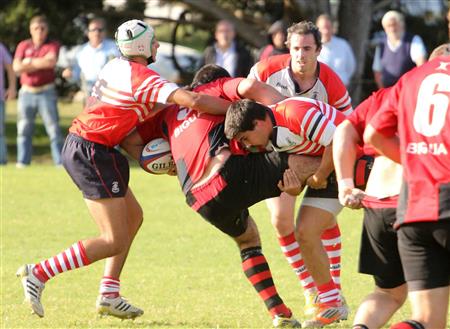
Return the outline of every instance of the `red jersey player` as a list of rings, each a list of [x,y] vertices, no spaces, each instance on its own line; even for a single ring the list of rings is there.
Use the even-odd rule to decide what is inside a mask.
[[[391,328],[432,328],[446,328],[448,309],[450,280],[450,134],[448,128],[450,124],[450,53],[440,56],[405,74],[393,88],[382,108],[372,119],[364,135],[365,141],[370,143],[381,153],[402,164],[404,171],[404,183],[400,194],[396,225],[398,229],[399,249],[408,287],[408,296],[412,304],[413,319],[393,326]]]
[[[402,306],[407,294],[407,289],[397,245],[397,235],[393,227],[396,216],[396,206],[401,183],[402,173],[401,166],[382,156],[376,158],[368,180],[365,192],[372,197],[377,197],[370,202],[362,197],[362,191],[354,188],[354,175],[353,170],[358,151],[363,146],[364,154],[375,156],[376,153],[372,147],[363,144],[363,133],[367,124],[381,106],[383,101],[387,98],[390,88],[381,89],[360,104],[351,115],[346,118],[337,128],[333,140],[333,151],[334,165],[339,188],[339,199],[342,204],[351,208],[361,208],[361,199],[364,204],[364,217],[359,258],[359,273],[372,274],[376,286],[374,291],[364,298],[356,313],[352,328],[358,329],[377,328],[384,326],[391,316]]]
[[[79,241],[66,250],[55,256],[34,265],[28,264],[21,267],[16,274],[21,278],[26,300],[36,315],[43,317],[44,311],[41,302],[41,295],[46,281],[61,273],[87,265],[101,259],[107,258],[96,306],[99,313],[124,318],[134,318],[143,314],[142,310],[130,304],[120,296],[120,282],[119,277],[133,239],[142,222],[142,210],[128,185],[129,177],[129,168],[127,159],[114,148],[139,122],[143,122],[155,113],[157,109],[156,103],[175,103],[185,106],[194,106],[200,110],[223,112],[227,109],[228,102],[206,95],[201,95],[181,89],[175,84],[162,79],[157,73],[147,68],[147,65],[156,59],[156,53],[159,46],[152,27],[139,20],[131,20],[121,24],[116,33],[116,41],[122,56],[107,63],[102,70],[84,110],[73,122],[62,151],[63,165],[77,186],[81,190],[87,206],[99,228],[100,233],[98,237]]]
[[[289,185],[291,171],[287,171],[283,179],[283,173],[288,166],[293,169],[302,182],[309,176],[317,165],[317,159],[298,156],[289,157],[284,153],[257,153],[246,156],[231,154],[231,147],[224,134],[223,127],[224,117],[202,114],[192,109],[181,108],[175,106],[138,127],[138,131],[130,135],[122,145],[133,157],[138,158],[143,147],[147,141],[162,135],[169,140],[173,157],[176,164],[178,177],[188,204],[205,219],[235,240],[240,250],[243,269],[246,275],[259,294],[273,318],[274,327],[301,327],[294,318],[277,293],[267,261],[262,253],[260,239],[255,223],[249,214],[248,207],[266,198],[281,194],[279,187],[285,190]],[[230,100],[240,99],[240,95],[249,97],[249,89],[244,85],[255,80],[222,78],[230,75],[225,70],[214,65],[207,65],[196,74],[194,85],[200,80],[202,85],[196,87],[194,91],[223,97]],[[254,94],[259,101],[264,93],[259,85]],[[281,177],[288,186],[277,185]],[[296,194],[300,191],[295,185]]]
[[[317,312],[317,289],[316,284],[340,287],[340,231],[336,221],[336,215],[340,212],[339,205],[336,199],[337,208],[332,211],[317,200],[303,200],[302,207],[297,224],[297,231],[302,233],[297,237],[303,246],[301,253],[294,234],[294,220],[295,198],[282,194],[280,198],[276,198],[266,201],[272,216],[272,223],[277,233],[282,250],[301,282],[305,292],[306,301],[305,314],[314,317]],[[329,104],[344,114],[349,115],[352,111],[351,100],[345,86],[335,72],[325,64],[318,62],[317,58],[321,50],[321,37],[318,28],[311,22],[302,21],[288,28],[287,44],[291,54],[270,57],[266,60],[256,63],[250,72],[249,77],[265,82],[273,86],[285,96],[300,96],[315,99]],[[328,264],[324,260],[328,255]],[[322,239],[322,246],[317,242]]]

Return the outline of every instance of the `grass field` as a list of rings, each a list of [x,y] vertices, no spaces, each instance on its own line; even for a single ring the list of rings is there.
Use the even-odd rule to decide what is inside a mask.
[[[43,320],[32,314],[22,303],[23,295],[19,280],[14,275],[17,268],[24,263],[35,262],[54,255],[80,239],[96,235],[96,228],[89,216],[80,194],[63,169],[52,167],[45,138],[38,135],[39,155],[35,163],[27,169],[16,169],[14,165],[14,149],[10,148],[10,164],[1,168],[1,328],[256,328],[271,328],[271,322],[263,304],[241,271],[239,254],[232,240],[213,228],[186,206],[176,178],[150,175],[136,167],[131,170],[131,187],[144,209],[144,223],[135,240],[122,276],[122,293],[145,310],[145,315],[134,321],[124,321],[96,316],[94,307],[103,265],[102,261],[76,271],[63,274],[48,283],[42,296],[46,314]],[[346,299],[353,312],[349,320],[329,328],[350,328],[354,312],[361,300],[374,287],[371,278],[356,273],[362,212],[344,210],[339,219],[343,236],[342,283]],[[302,318],[303,296],[295,276],[280,251],[264,204],[258,204],[250,210],[258,224],[262,238],[264,251],[272,270],[280,295],[298,318]],[[13,145],[15,138],[13,129],[15,120],[13,104],[8,105],[8,142]],[[61,106],[62,122],[66,128],[77,109],[77,105]],[[392,321],[407,317],[409,310],[407,306]]]

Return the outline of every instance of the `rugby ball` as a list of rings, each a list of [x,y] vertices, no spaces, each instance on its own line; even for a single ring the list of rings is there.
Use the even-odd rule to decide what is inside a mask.
[[[157,138],[152,140],[145,145],[142,151],[140,159],[140,164],[143,169],[148,172],[154,174],[167,174],[174,166],[174,161],[171,152],[170,145],[165,139],[161,138]]]

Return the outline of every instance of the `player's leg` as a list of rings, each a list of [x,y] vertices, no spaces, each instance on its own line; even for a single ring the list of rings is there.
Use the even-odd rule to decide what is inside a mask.
[[[319,325],[325,325],[342,320],[348,319],[348,308],[345,304],[338,286],[335,283],[330,274],[330,264],[327,252],[323,246],[321,238],[325,230],[336,226],[336,222],[335,215],[341,210],[336,207],[320,206],[310,202],[312,198],[305,197],[303,201],[298,215],[296,232],[297,238],[302,249],[302,254],[305,264],[312,276],[316,285],[318,293],[318,303],[317,308],[311,319],[307,320],[303,323],[303,327],[315,327]],[[320,203],[330,204],[335,205],[335,199],[320,199]],[[330,252],[334,255],[334,251]]]
[[[142,209],[135,197],[130,188],[128,188],[125,198],[125,202],[127,207],[127,219],[130,244],[126,250],[118,255],[106,259],[104,273],[100,283],[99,295],[96,304],[98,314],[116,316],[120,318],[133,318],[143,314],[144,311],[132,305],[120,296],[120,275],[128,254],[132,242],[143,221],[143,214]]]
[[[373,276],[376,285],[374,291],[364,298],[357,311],[353,322],[355,328],[365,326],[369,328],[379,328],[386,324],[391,317],[403,304],[407,296],[407,287],[404,277],[403,270],[397,245],[397,234],[393,226],[396,220],[396,208],[374,209],[365,207],[359,259],[359,272]]]
[[[271,222],[274,227],[282,250],[286,258],[300,281],[304,290],[306,305],[303,313],[308,314],[313,313],[315,309],[315,301],[317,293],[316,286],[303,261],[300,248],[295,236],[294,217],[296,198],[285,193],[281,193],[280,197],[265,200],[271,215]]]
[[[408,286],[408,298],[412,307],[412,320],[419,322],[426,328],[445,328],[447,321],[449,301],[450,273],[450,220],[440,220],[437,222],[427,222],[406,224],[401,226],[398,232],[399,241],[398,245]]]
[[[241,214],[246,217],[247,226],[244,233],[234,238],[239,247],[242,261],[242,267],[246,276],[264,302],[273,320],[274,327],[300,327],[300,323],[294,318],[291,311],[284,303],[279,295],[275,286],[269,266],[265,257],[262,252],[261,244],[258,230],[255,222],[248,214],[247,209]]]
[[[407,293],[407,288],[406,283],[394,288],[388,289],[377,287],[375,287],[374,291],[365,297],[358,308],[353,323],[353,328],[363,329],[365,325],[368,328],[381,328],[403,304],[406,299]]]

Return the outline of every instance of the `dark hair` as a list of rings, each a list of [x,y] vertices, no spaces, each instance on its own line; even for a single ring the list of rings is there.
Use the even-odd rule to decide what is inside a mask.
[[[202,85],[213,81],[220,78],[227,78],[231,77],[227,70],[220,66],[215,64],[207,64],[200,68],[195,75],[188,89],[192,90],[197,87]]]
[[[228,139],[232,139],[239,133],[253,130],[255,126],[255,120],[265,120],[267,114],[268,108],[261,104],[251,100],[247,99],[237,101],[233,102],[229,107],[227,111],[224,126],[224,131]]]
[[[302,35],[312,34],[313,36],[318,49],[320,49],[322,45],[321,40],[321,34],[319,30],[315,24],[310,21],[301,21],[301,22],[294,24],[288,28],[287,33],[287,39],[286,44],[289,49],[290,47],[290,41],[293,34],[297,34]]]

